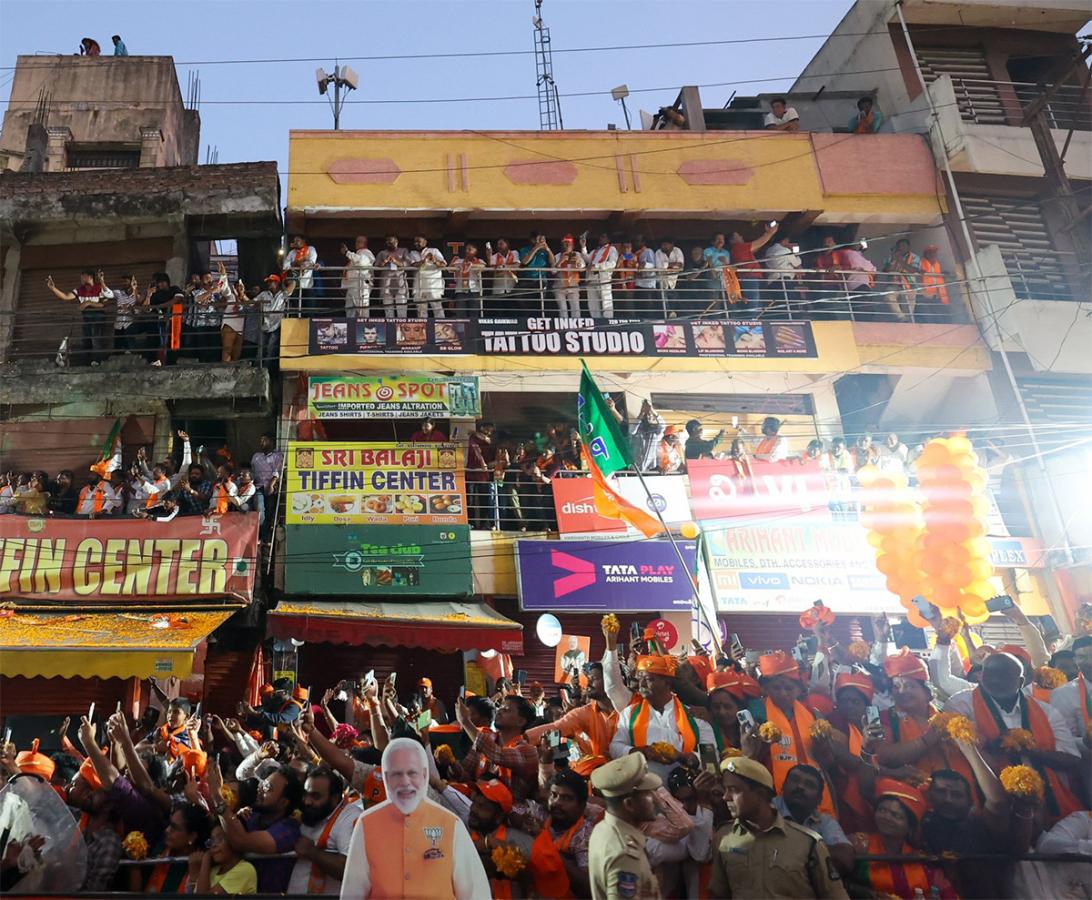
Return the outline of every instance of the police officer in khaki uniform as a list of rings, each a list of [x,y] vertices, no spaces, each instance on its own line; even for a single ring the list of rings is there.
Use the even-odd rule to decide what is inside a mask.
[[[662,783],[659,777],[648,772],[646,760],[642,754],[632,753],[604,765],[594,771],[590,783],[606,800],[607,814],[594,828],[589,843],[589,875],[593,900],[611,900],[639,898],[643,900],[658,900],[661,896],[658,883],[645,852],[646,836],[638,829],[641,824],[655,819],[657,811],[653,793]]]
[[[821,838],[816,832],[783,818],[771,804],[774,794],[772,775],[764,765],[750,758],[736,757],[725,760],[721,765],[727,805],[737,821],[720,829],[713,839],[713,870],[709,890],[711,896],[727,898],[829,898],[833,900],[848,900],[848,894]]]

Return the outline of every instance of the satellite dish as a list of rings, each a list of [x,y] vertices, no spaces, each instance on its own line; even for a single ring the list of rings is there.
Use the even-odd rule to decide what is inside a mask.
[[[555,615],[548,613],[544,613],[538,619],[536,625],[536,633],[538,638],[542,644],[548,647],[555,647],[560,643],[562,635],[562,627],[560,622]]]

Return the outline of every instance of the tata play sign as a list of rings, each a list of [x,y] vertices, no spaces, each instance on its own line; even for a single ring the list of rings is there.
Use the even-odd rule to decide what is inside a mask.
[[[696,545],[694,541],[677,541],[685,563],[684,567],[669,540],[559,541],[519,540],[517,544],[516,563],[521,606],[526,611],[657,612],[691,608],[693,594],[691,573],[695,571]]]

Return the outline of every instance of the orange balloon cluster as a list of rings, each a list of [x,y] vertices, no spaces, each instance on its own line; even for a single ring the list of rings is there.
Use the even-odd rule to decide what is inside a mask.
[[[868,541],[877,551],[876,568],[885,576],[887,589],[899,597],[909,615],[915,611],[910,599],[923,592],[925,576],[917,555],[918,542],[924,527],[920,506],[904,474],[884,474],[874,467],[868,466],[858,470],[858,478],[864,491],[864,502],[860,522],[868,530]]]
[[[925,527],[919,539],[917,560],[926,577],[924,595],[946,615],[954,615],[957,610],[969,624],[984,622],[990,615],[984,604],[995,592],[990,580],[994,573],[987,533],[988,504],[983,495],[987,480],[969,440],[963,436],[930,440],[916,464]]]

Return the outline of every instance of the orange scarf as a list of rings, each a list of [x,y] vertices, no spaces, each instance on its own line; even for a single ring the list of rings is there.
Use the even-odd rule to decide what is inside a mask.
[[[215,509],[216,513],[221,515],[226,514],[230,506],[230,493],[226,486],[228,482],[222,484],[218,483],[214,488],[215,494]]]
[[[156,505],[165,495],[169,491],[170,483],[164,476],[154,482],[153,485],[156,489],[155,493],[150,493],[146,500],[146,508],[151,508]]]
[[[560,273],[563,286],[567,288],[575,287],[579,286],[580,280],[580,271],[572,264],[559,264]]]
[[[181,346],[184,306],[184,302],[178,301],[171,304],[170,311],[169,348],[174,351],[179,350]]]
[[[297,249],[294,255],[294,260],[298,267],[301,267],[308,261],[309,245],[305,244]]]
[[[606,714],[602,712],[596,702],[592,700],[590,712],[590,723],[585,740],[578,736],[576,740],[583,755],[577,762],[571,765],[572,770],[586,779],[594,770],[609,761],[609,744],[617,728],[618,712],[613,710]]]
[[[734,302],[742,299],[742,288],[737,274],[735,269],[729,266],[726,266],[721,269],[723,287],[728,300]]]
[[[927,871],[924,866],[918,863],[901,863],[873,862],[868,864],[868,872],[869,886],[879,894],[900,897],[911,900],[915,889],[919,889],[923,895],[929,896],[931,886]],[[869,834],[868,853],[872,855],[883,855],[887,852],[882,840],[878,834]],[[908,889],[904,892],[897,891],[893,869],[897,866],[901,870]],[[915,852],[911,846],[904,843],[900,851],[901,855],[909,855]]]
[[[629,730],[632,747],[648,747],[648,730],[651,704],[643,697],[634,707],[630,715]],[[682,738],[682,753],[694,752],[697,746],[697,730],[685,707],[676,696],[672,695],[677,729]]]
[[[972,798],[977,809],[981,807],[981,801],[974,774],[966,760],[958,750],[951,749],[948,741],[942,741],[912,764],[927,776],[939,769],[948,769],[958,772],[972,788]],[[922,726],[908,714],[901,713],[893,709],[890,718],[893,739],[898,743],[908,743],[922,738],[928,729],[928,725]],[[937,712],[936,708],[930,707],[931,713]]]
[[[92,492],[93,505],[92,510],[94,514],[98,514],[103,511],[105,500],[105,492],[101,489],[101,483],[93,488],[89,485],[84,487],[81,491],[79,499],[79,507],[82,511],[84,502],[89,492]]]
[[[858,114],[858,121],[855,130],[855,134],[868,134],[872,133],[873,114],[871,111],[865,116]]]
[[[1037,762],[1028,762],[1043,777],[1046,787],[1046,822],[1048,828],[1064,817],[1083,808],[1080,803],[1054,769]],[[1045,712],[1036,701],[1021,694],[1017,700],[1022,716],[1022,727],[1031,731],[1039,750],[1051,752],[1056,750],[1055,736]],[[979,736],[988,742],[1001,737],[1009,728],[1004,727],[995,705],[986,698],[980,687],[973,690],[972,699],[975,722]],[[1000,764],[995,762],[995,771],[1000,771]]]
[[[314,846],[319,851],[325,850],[332,830],[342,811],[350,801],[347,797],[343,797],[339,804],[331,814]],[[312,862],[308,885],[308,895],[318,895],[324,893],[326,875]]]
[[[1042,703],[1047,704],[1051,703],[1052,690],[1047,688],[1040,687],[1040,686],[1033,683],[1031,693],[1032,697]]]
[[[824,771],[811,755],[810,750],[811,745],[810,730],[815,719],[808,709],[798,702],[793,704],[793,719],[789,719],[770,698],[765,701],[767,722],[776,726],[782,735],[779,743],[769,745],[770,766],[774,781],[775,790],[779,794],[789,771],[798,764],[805,763]],[[824,772],[824,788],[819,810],[836,817],[835,809]]]
[[[531,871],[533,889],[536,895],[545,898],[565,898],[570,896],[569,880],[558,850],[551,837],[548,829],[544,827],[535,839],[531,848],[531,857],[527,862],[527,866]],[[490,880],[492,897],[496,900],[512,900],[512,880],[499,876]],[[507,827],[503,823],[491,834],[500,842],[507,842]],[[472,839],[478,840],[484,837],[476,832],[471,832]]]
[[[167,878],[173,865],[185,865],[181,864],[162,863],[154,866],[147,882],[144,887],[144,892],[151,894],[164,893]],[[188,883],[189,873],[187,868],[177,887],[165,892],[183,894]]]
[[[859,776],[856,772],[846,773],[844,788],[838,792],[843,813],[850,811],[856,816],[858,821],[872,821],[872,804],[865,798],[861,789]],[[848,736],[850,753],[859,758],[863,750],[863,737],[859,729],[850,723]]]

